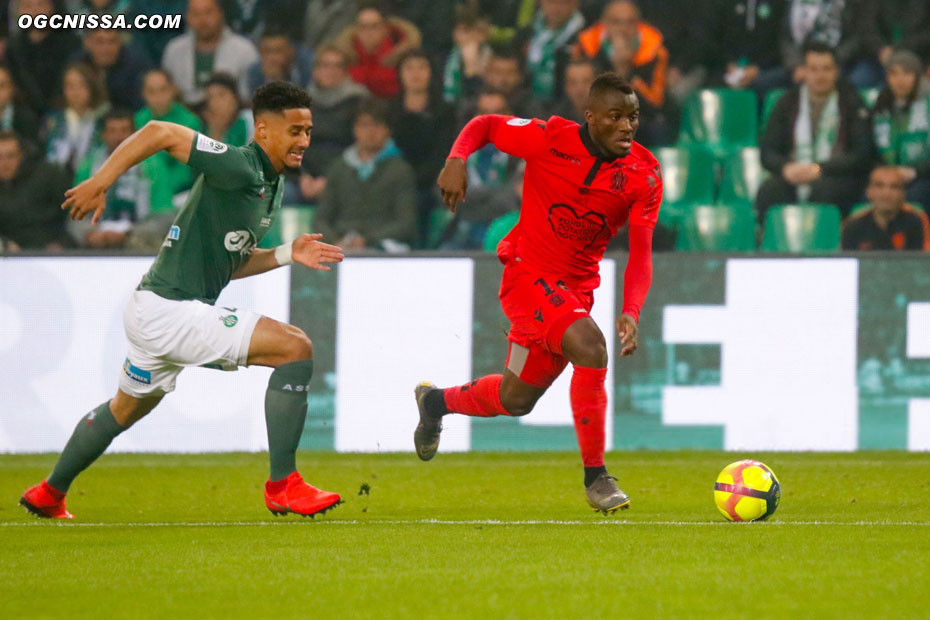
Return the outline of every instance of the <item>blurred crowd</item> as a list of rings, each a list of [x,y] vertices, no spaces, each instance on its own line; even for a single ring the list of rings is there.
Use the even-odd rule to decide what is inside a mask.
[[[306,88],[313,98],[314,135],[300,170],[287,175],[284,205],[313,214],[310,227],[349,249],[475,249],[488,246],[488,230],[513,219],[520,203],[522,163],[488,145],[469,158],[469,201],[453,218],[444,211],[434,183],[457,131],[474,115],[494,113],[543,118],[556,115],[583,122],[585,95],[596,74],[609,69],[628,77],[642,106],[638,140],[651,149],[678,143],[686,104],[702,89],[730,89],[753,93],[757,113],[768,117],[759,130],[757,148],[767,177],[752,197],[760,224],[773,205],[810,202],[836,205],[844,219],[843,249],[929,249],[930,233],[921,206],[930,207],[930,1],[919,0],[13,0],[0,7],[0,250],[55,250],[77,247],[155,252],[194,181],[188,168],[162,153],[134,167],[110,190],[103,222],[97,227],[69,221],[59,208],[65,189],[91,176],[122,141],[151,119],[180,123],[231,145],[244,145],[251,139],[250,95],[268,80],[287,80]],[[181,30],[22,30],[18,16],[55,13],[183,14]],[[674,247],[674,223],[663,222],[656,247]]]

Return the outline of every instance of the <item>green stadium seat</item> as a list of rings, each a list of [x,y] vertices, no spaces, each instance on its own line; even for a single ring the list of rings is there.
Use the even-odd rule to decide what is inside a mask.
[[[839,247],[841,232],[841,217],[839,209],[835,205],[815,204],[804,205],[778,205],[771,208],[766,215],[761,249],[765,251],[798,253],[805,252],[836,251]]]
[[[781,88],[774,88],[766,92],[766,93],[763,103],[760,128],[760,133],[764,133],[767,125],[768,120],[775,106],[782,95],[784,95],[787,89]]]
[[[695,144],[684,144],[673,147],[656,148],[654,152],[660,164],[663,181],[663,199],[658,218],[664,225],[675,228],[684,207],[690,205],[712,203],[714,199],[716,171],[713,154],[703,145]]]
[[[264,248],[273,248],[284,243],[292,241],[301,234],[312,232],[312,222],[316,207],[302,206],[282,206],[270,229],[266,234],[259,247]]]
[[[745,146],[755,146],[757,142],[758,122],[757,100],[755,94],[749,90],[713,89],[703,89],[692,94],[686,102],[682,113],[681,142],[706,144],[719,157]]]
[[[519,212],[508,213],[493,220],[489,226],[484,241],[484,250],[490,252],[496,252],[497,246],[502,239],[510,232],[519,220]]]
[[[746,147],[733,153],[725,160],[718,199],[718,203],[731,205],[736,203],[753,205],[759,187],[768,175],[761,163],[760,151],[758,147]]]
[[[691,251],[754,251],[756,247],[755,238],[755,216],[753,210],[745,205],[697,205],[684,209],[676,239],[676,250]]]

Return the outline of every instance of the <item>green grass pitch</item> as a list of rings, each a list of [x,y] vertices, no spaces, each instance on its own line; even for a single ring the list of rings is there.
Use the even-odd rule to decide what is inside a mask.
[[[608,454],[608,463],[633,501],[631,509],[609,518],[592,513],[585,504],[577,453],[506,453],[439,454],[433,462],[421,463],[412,455],[299,454],[299,465],[309,481],[343,494],[346,503],[319,519],[275,518],[263,506],[261,488],[266,472],[265,454],[188,455],[106,455],[76,482],[67,503],[77,520],[67,524],[35,520],[15,504],[24,488],[47,475],[55,455],[0,455],[0,616],[7,618],[657,618],[913,618],[930,616],[930,454],[882,453],[833,454],[627,453]],[[725,464],[748,457],[761,459],[777,473],[783,488],[782,504],[768,523],[727,524],[714,507],[711,487]]]

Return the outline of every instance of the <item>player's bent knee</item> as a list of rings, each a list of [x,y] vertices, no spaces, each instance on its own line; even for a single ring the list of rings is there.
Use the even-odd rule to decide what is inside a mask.
[[[585,367],[598,368],[606,368],[608,361],[608,355],[605,337],[596,326],[576,324],[579,329],[571,329],[566,332],[566,337],[563,343],[563,351],[573,364]]]
[[[289,337],[287,341],[286,352],[289,362],[310,360],[313,356],[313,346],[312,342],[305,332],[298,327],[289,326]]]

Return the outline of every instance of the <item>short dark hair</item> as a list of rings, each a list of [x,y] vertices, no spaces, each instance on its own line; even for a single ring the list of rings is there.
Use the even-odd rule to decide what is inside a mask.
[[[225,72],[217,72],[210,75],[204,87],[215,86],[220,86],[229,90],[238,96],[238,81],[232,74]]]
[[[512,45],[503,44],[505,45],[492,45],[492,58],[516,61],[522,72],[523,60],[523,56],[517,48]]]
[[[836,48],[816,38],[808,38],[803,45],[802,50],[802,56],[806,58],[807,54],[812,53],[823,54],[827,54],[831,56],[836,63],[837,57]]]
[[[413,48],[403,53],[398,60],[396,65],[399,70],[408,60],[415,59],[424,59],[432,68],[430,56],[421,48]]]
[[[357,122],[361,116],[365,115],[369,116],[379,124],[388,125],[388,117],[389,115],[388,106],[384,101],[376,99],[366,99],[361,101],[356,110],[353,122]]]
[[[266,112],[282,113],[287,110],[302,108],[310,109],[312,102],[310,95],[304,90],[289,82],[283,81],[273,81],[257,89],[254,96],[252,106],[253,116],[257,118],[261,113]]]
[[[128,120],[133,128],[135,128],[135,117],[133,111],[123,108],[114,108],[107,111],[103,116],[101,125],[105,126],[108,121],[115,120]]]
[[[634,90],[630,84],[625,78],[618,74],[613,72],[605,72],[597,76],[590,87],[588,97],[590,99],[602,96],[608,92],[617,91],[627,94],[634,94]]]

